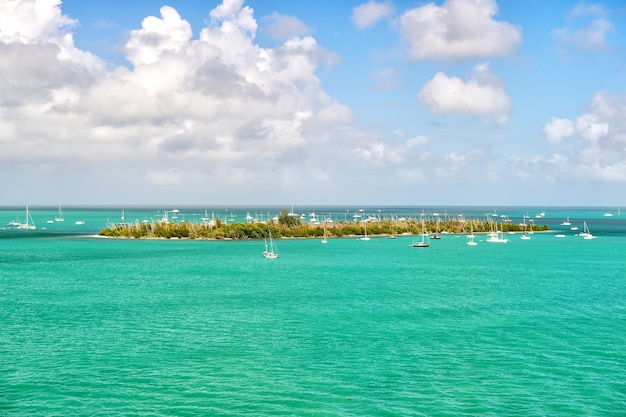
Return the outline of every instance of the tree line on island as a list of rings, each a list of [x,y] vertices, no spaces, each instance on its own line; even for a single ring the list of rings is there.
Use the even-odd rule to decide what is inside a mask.
[[[337,221],[314,224],[303,221],[297,216],[292,215],[283,209],[275,222],[259,223],[225,223],[219,219],[210,223],[178,222],[165,222],[161,221],[149,223],[142,222],[113,224],[99,232],[100,236],[127,238],[202,239],[231,240],[262,239],[269,237],[270,230],[273,238],[315,238],[324,236],[331,237],[345,237],[363,235],[367,227],[367,234],[375,235],[418,234],[425,232],[430,233],[448,233],[452,234],[465,233],[471,229],[475,233],[485,233],[493,231],[496,227],[503,232],[518,232],[524,230],[524,225],[509,223],[496,223],[490,219],[448,219],[444,221],[430,219],[426,220],[420,219],[397,220],[393,219],[367,221],[366,227],[363,221]],[[532,231],[548,231],[547,225],[532,225]]]

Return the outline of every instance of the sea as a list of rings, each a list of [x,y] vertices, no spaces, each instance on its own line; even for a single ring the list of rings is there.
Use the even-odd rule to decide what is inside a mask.
[[[279,259],[263,258],[264,241],[137,240],[96,237],[99,230],[113,223],[152,221],[167,216],[170,221],[199,221],[203,216],[237,222],[277,215],[283,207],[62,207],[63,222],[56,222],[60,207],[29,207],[35,230],[18,230],[5,225],[13,221],[25,222],[25,207],[0,207],[0,416],[626,416],[626,215],[618,208],[570,207],[296,207],[292,209],[306,221],[315,218],[355,221],[430,216],[497,219],[549,225],[551,232],[534,233],[528,241],[510,233],[508,243],[488,243],[484,235],[476,235],[477,246],[468,246],[466,234],[444,234],[427,248],[411,247],[414,236],[327,239],[278,239]],[[579,237],[585,223],[596,239]]]

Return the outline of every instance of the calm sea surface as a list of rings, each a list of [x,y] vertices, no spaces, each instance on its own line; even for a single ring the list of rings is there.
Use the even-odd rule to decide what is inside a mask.
[[[276,241],[282,257],[273,261],[262,257],[263,241],[118,240],[90,237],[109,222],[120,222],[121,208],[63,208],[65,222],[52,222],[59,208],[30,208],[37,230],[0,230],[0,416],[622,416],[626,415],[626,214],[594,208],[425,208],[425,215],[480,217],[506,216],[518,224],[526,214],[538,224],[548,224],[556,233],[535,233],[529,241],[512,234],[506,244],[488,243],[479,235],[473,248],[464,235],[445,235],[428,248],[410,248],[413,237],[359,239],[330,239],[324,246],[319,239]],[[357,213],[374,217],[417,217],[424,209],[403,207],[363,208],[310,207],[296,211],[344,220]],[[276,215],[278,208],[208,208],[206,214],[244,222],[245,216]],[[158,218],[165,213],[148,207],[125,211],[126,222]],[[0,226],[25,215],[24,207],[0,209]],[[597,239],[585,240],[562,223],[567,218],[581,230],[585,220]],[[174,217],[194,221],[205,215],[205,209],[181,209]]]

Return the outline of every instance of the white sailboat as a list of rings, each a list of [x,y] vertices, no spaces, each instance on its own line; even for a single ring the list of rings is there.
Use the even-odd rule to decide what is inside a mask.
[[[323,239],[321,241],[322,244],[326,244],[328,242],[327,238],[326,223],[325,221],[324,223],[324,232]]]
[[[16,214],[16,219],[12,221],[10,221],[6,224],[11,228],[13,228],[19,226],[21,223],[21,221],[19,217],[19,213],[17,211]]]
[[[585,220],[583,223],[583,232],[579,234],[580,237],[581,235],[584,239],[589,240],[597,238],[591,234],[586,222]]]
[[[560,224],[563,226],[570,226],[571,224],[569,217],[568,215],[566,221],[564,221]]]
[[[469,246],[476,246],[477,244],[474,240],[475,236],[473,232],[473,224],[469,223],[471,224],[470,230],[470,234],[466,236],[470,239],[466,244]]]
[[[486,242],[495,243],[507,243],[508,241],[509,240],[503,237],[503,232],[498,230],[496,224],[496,227],[495,234],[491,234],[489,238],[486,239]]]
[[[60,203],[59,205],[58,214],[55,218],[55,222],[64,222],[64,218],[63,214]]]
[[[32,230],[36,229],[36,226],[34,222],[30,213],[28,205],[26,206],[25,223],[21,223],[17,225],[17,229],[28,230]]]
[[[280,255],[272,237],[271,230],[269,230],[269,244],[267,238],[265,241],[265,250],[262,255],[266,258],[271,259],[275,259],[279,257]]]
[[[430,234],[426,233],[424,220],[422,216],[422,226],[421,241],[414,241],[411,245],[412,247],[416,247],[425,248],[430,246],[430,242],[429,235]]]
[[[471,239],[474,239],[475,237],[473,230],[473,222],[470,222],[470,234],[469,234],[465,236]]]
[[[360,237],[359,239],[363,241],[369,241],[370,239],[370,238],[367,234],[367,221],[364,221],[364,236]]]
[[[439,229],[440,219],[441,218],[437,217],[436,227],[436,231],[434,235],[433,233],[432,239],[438,240],[442,238],[441,237],[439,234]],[[438,214],[436,213],[434,214],[438,216]]]
[[[523,227],[523,233],[520,237],[521,240],[530,240],[531,238],[527,229],[525,220],[524,218]],[[532,222],[530,223],[531,231],[532,233]]]

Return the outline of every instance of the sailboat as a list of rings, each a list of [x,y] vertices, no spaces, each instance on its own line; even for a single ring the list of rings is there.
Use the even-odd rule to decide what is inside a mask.
[[[28,205],[26,206],[25,223],[17,224],[17,229],[29,230],[33,230],[37,228],[34,222],[30,213]]]
[[[474,240],[475,236],[473,232],[473,225],[474,224],[470,223],[470,234],[466,236],[470,239],[466,244],[470,246],[476,246],[477,244]]]
[[[321,241],[322,244],[326,244],[328,242],[327,237],[326,226],[326,222],[324,222],[324,232],[323,239]]]
[[[523,233],[520,237],[520,239],[525,240],[530,240],[531,238],[527,229],[525,220],[524,218],[523,227]],[[532,222],[531,220],[530,226],[532,232]]]
[[[579,233],[579,236],[582,236],[584,239],[589,240],[597,238],[591,234],[586,222],[585,220],[583,223],[583,233]]]
[[[58,215],[55,218],[55,222],[64,222],[64,218],[63,213],[61,207],[61,205],[59,205]]]
[[[497,225],[496,223],[496,229],[494,233],[490,235],[490,237],[486,239],[486,242],[495,243],[507,243],[508,241],[509,240],[503,237],[503,232],[498,230]]]
[[[15,228],[21,224],[21,221],[19,217],[19,213],[17,211],[16,213],[16,219],[7,223],[7,227],[8,226],[11,228]]]
[[[422,226],[421,241],[415,241],[410,245],[413,247],[418,247],[422,248],[429,247],[430,245],[429,235],[425,230],[425,225],[423,217],[422,218]]]
[[[442,238],[441,237],[439,234],[439,229],[440,219],[438,216],[436,224],[436,232],[432,237],[432,239],[438,240]]]
[[[571,224],[569,217],[568,215],[566,221],[562,222],[561,225],[564,226],[570,226]]]
[[[370,239],[370,238],[367,234],[367,221],[364,221],[364,236],[363,236],[358,239],[365,241],[369,241]]]
[[[271,259],[275,259],[279,257],[280,255],[272,237],[271,230],[269,230],[269,244],[267,238],[265,241],[265,250],[262,255],[266,258]]]

